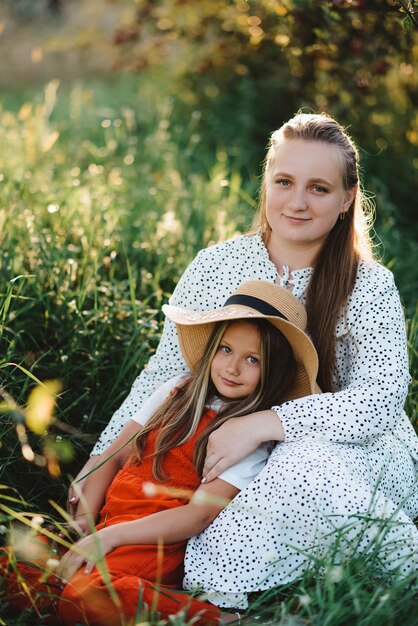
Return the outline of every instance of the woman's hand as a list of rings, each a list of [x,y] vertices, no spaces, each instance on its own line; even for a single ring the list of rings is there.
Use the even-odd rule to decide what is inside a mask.
[[[69,488],[67,499],[67,508],[71,516],[75,516],[77,508],[79,501],[79,495],[83,488],[84,483],[88,474],[93,470],[101,456],[97,455],[89,458],[72,483]],[[83,478],[83,481],[78,479]]]
[[[80,568],[86,563],[84,573],[90,574],[94,567],[105,555],[113,550],[115,546],[115,527],[107,527],[77,541],[61,559],[58,567],[55,573],[59,577],[68,582]]]
[[[210,434],[208,442],[205,464],[203,470],[203,482],[209,482],[218,477],[221,473],[247,456],[263,443],[271,440],[284,441],[284,433],[279,416],[272,410],[266,410],[237,418],[231,418]]]

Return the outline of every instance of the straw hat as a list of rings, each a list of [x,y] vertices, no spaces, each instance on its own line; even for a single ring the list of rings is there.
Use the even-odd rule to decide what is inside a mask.
[[[297,371],[294,383],[283,401],[321,392],[316,382],[318,370],[318,358],[316,350],[312,342],[305,332],[307,324],[307,318],[304,306],[287,290],[269,282],[256,280],[244,283],[228,298],[223,307],[215,310],[195,312],[168,305],[163,305],[163,313],[175,323],[183,356],[190,369],[194,370],[204,353],[208,339],[215,323],[226,321],[255,319],[259,318],[267,320],[282,332],[289,342],[297,362]],[[279,362],[275,367],[281,367]]]

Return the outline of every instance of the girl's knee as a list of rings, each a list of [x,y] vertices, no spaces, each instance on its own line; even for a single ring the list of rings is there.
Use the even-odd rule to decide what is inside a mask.
[[[99,575],[95,573],[88,575],[79,572],[73,578],[65,587],[62,592],[57,608],[58,615],[65,626],[74,626],[81,623],[90,626],[118,626],[123,622],[121,610],[118,599],[114,602],[108,589],[105,583]]]
[[[84,616],[81,607],[85,600],[82,590],[77,589],[77,587],[69,583],[64,587],[57,605],[57,613],[65,626],[72,626],[78,622],[82,623]]]

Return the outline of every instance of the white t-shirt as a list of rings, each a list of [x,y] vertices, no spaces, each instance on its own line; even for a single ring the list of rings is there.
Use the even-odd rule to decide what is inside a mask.
[[[266,463],[270,452],[268,444],[263,444],[245,458],[222,473],[219,478],[241,490],[247,486],[258,474],[262,470]],[[132,419],[141,425],[145,425],[150,418],[162,403],[166,400],[173,388],[182,383],[184,379],[184,374],[180,374],[170,379],[155,390],[153,394],[145,401],[141,408]]]

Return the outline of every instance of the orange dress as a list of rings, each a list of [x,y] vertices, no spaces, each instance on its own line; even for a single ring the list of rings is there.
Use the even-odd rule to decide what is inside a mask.
[[[195,618],[195,624],[202,626],[216,624],[219,619],[219,608],[193,598],[181,590],[184,556],[187,540],[168,545],[128,545],[117,548],[105,556],[108,574],[103,577],[97,568],[87,575],[82,567],[62,590],[57,585],[57,578],[51,577],[45,582],[40,582],[39,570],[29,564],[19,563],[19,574],[24,576],[26,583],[36,597],[36,605],[41,612],[54,610],[55,615],[49,623],[57,625],[57,615],[62,625],[71,626],[81,623],[90,626],[114,626],[136,624],[140,615],[147,620],[151,614],[165,618],[184,609],[188,619]],[[175,494],[164,493],[148,496],[143,492],[143,484],[149,482],[157,484],[152,472],[152,466],[157,430],[148,435],[142,463],[127,464],[118,472],[108,489],[104,506],[101,511],[97,529],[147,516],[157,512],[184,505],[188,501]],[[163,469],[168,478],[163,488],[196,490],[200,484],[200,479],[195,470],[193,462],[194,447],[199,436],[214,415],[213,411],[207,410],[203,415],[196,432],[187,442],[170,450],[164,457]],[[20,609],[32,605],[16,580],[16,574],[11,572],[7,579],[8,599],[11,605]],[[7,562],[10,556],[4,548],[0,563],[2,578],[6,576]]]

